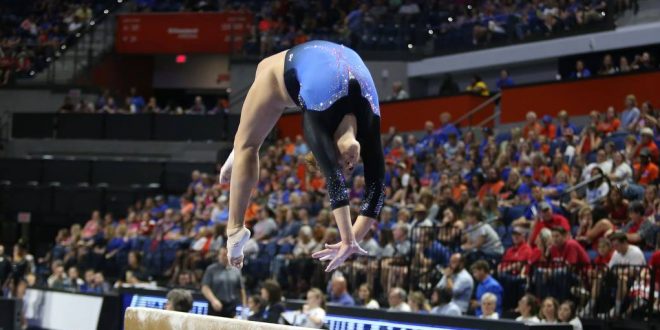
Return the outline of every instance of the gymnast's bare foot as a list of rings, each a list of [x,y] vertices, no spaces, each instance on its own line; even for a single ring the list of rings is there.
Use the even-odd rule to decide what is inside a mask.
[[[241,269],[243,265],[243,261],[244,257],[243,250],[245,244],[249,241],[251,234],[249,230],[243,226],[239,228],[227,229],[227,237],[228,235],[227,244],[227,255],[231,266]]]

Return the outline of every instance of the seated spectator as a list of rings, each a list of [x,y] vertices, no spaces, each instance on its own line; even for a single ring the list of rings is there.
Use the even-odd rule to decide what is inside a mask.
[[[633,166],[633,178],[634,182],[642,186],[647,186],[653,183],[658,179],[660,170],[656,164],[652,162],[652,156],[648,149],[642,149],[639,155],[640,162]]]
[[[530,137],[530,132],[533,131],[537,134],[536,135],[540,134],[542,130],[542,126],[541,125],[538,121],[537,116],[535,112],[528,112],[526,116],[526,123],[524,127],[523,128],[523,137],[527,139],[528,138]]]
[[[431,298],[431,302],[433,306],[430,312],[432,314],[447,316],[460,316],[462,315],[460,307],[453,302],[453,294],[452,290],[446,287],[442,288],[436,287],[433,291]]]
[[[626,157],[623,151],[616,151],[613,156],[613,161],[612,170],[610,173],[606,173],[612,184],[625,186],[632,181],[633,177],[633,171],[631,167],[626,160]]]
[[[265,302],[260,295],[254,295],[248,297],[248,304],[247,308],[244,308],[242,314],[241,318],[246,319],[250,321],[258,321],[258,320],[264,312],[265,306]]]
[[[570,119],[566,110],[561,110],[557,116],[559,124],[557,126],[557,132],[556,137],[564,139],[569,135],[578,134],[577,129],[571,122],[570,124]]]
[[[626,96],[624,104],[625,108],[621,115],[621,123],[620,130],[624,132],[633,132],[636,124],[640,116],[641,111],[637,107],[637,101],[635,95],[631,94]]]
[[[552,122],[552,117],[548,115],[544,115],[542,120],[541,127],[541,131],[540,129],[539,135],[547,138],[547,139],[551,141],[555,139],[556,137],[557,129],[555,126]]]
[[[620,120],[617,118],[615,110],[613,106],[609,106],[607,110],[603,121],[600,122],[597,126],[597,131],[605,136],[607,136],[618,131],[621,124]]]
[[[178,289],[174,289],[167,293],[167,301],[164,307],[165,310],[182,312],[187,314],[192,308],[193,302],[193,298],[191,294],[188,290]]]
[[[67,272],[67,276],[65,279],[63,284],[65,289],[67,290],[76,291],[74,292],[80,291],[81,287],[86,283],[79,277],[79,272],[77,267],[75,266],[70,266]]]
[[[91,219],[86,222],[84,228],[83,226],[81,238],[84,240],[89,240],[93,239],[96,235],[100,233],[102,229],[102,221],[100,213],[98,210],[92,212]]]
[[[557,214],[553,213],[551,206],[546,202],[540,202],[539,205],[539,211],[538,220],[533,222],[533,229],[529,239],[529,243],[531,246],[535,246],[535,242],[537,237],[542,229],[546,228],[550,229],[557,226],[560,226],[565,229],[566,232],[570,232],[570,226],[568,220],[564,216]]]
[[[628,295],[629,281],[630,269],[626,268],[616,269],[617,266],[643,266],[647,264],[643,253],[638,246],[629,244],[626,234],[619,232],[613,234],[609,237],[615,251],[609,263],[609,269],[614,270],[614,274],[617,278],[617,287],[614,306],[610,312],[610,316],[615,316],[620,315],[624,298]]]
[[[499,315],[496,311],[496,307],[498,302],[497,296],[493,293],[487,292],[481,298],[481,305],[482,313],[479,317],[483,319],[499,319]]]
[[[331,284],[331,289],[329,297],[329,303],[344,306],[354,306],[355,302],[352,296],[348,293],[347,286],[347,282],[345,278],[341,275],[337,275],[332,277]]]
[[[403,85],[401,81],[396,81],[392,83],[392,94],[388,97],[387,101],[401,100],[408,99],[409,97],[408,92],[407,92],[403,89]]]
[[[285,310],[285,306],[282,302],[282,292],[279,283],[273,280],[265,280],[262,285],[260,292],[261,298],[264,302],[265,306],[262,313],[254,319],[256,321],[275,324],[279,323],[281,315]]]
[[[576,314],[576,307],[575,303],[569,300],[565,300],[560,306],[558,312],[558,319],[560,323],[567,323],[571,325],[574,330],[583,330],[582,324],[580,320]]]
[[[392,232],[393,236],[393,242],[388,243],[382,250],[382,257],[402,257],[406,258],[409,256],[411,249],[411,243],[408,237],[409,230],[407,224],[399,222],[394,227]]]
[[[619,231],[626,235],[628,242],[642,247],[648,244],[652,246],[655,240],[654,219],[645,216],[645,209],[643,204],[639,201],[635,201],[630,204],[628,215],[629,219]]]
[[[512,230],[512,239],[513,245],[506,250],[501,261],[498,265],[498,274],[501,278],[505,274],[516,277],[523,273],[523,269],[526,264],[532,257],[532,247],[527,243],[526,236],[527,230],[521,226],[514,226]]]
[[[56,260],[52,262],[51,269],[51,275],[48,277],[47,282],[49,288],[60,289],[65,289],[65,281],[68,275],[65,273],[63,264],[61,260]]]
[[[562,263],[569,265],[589,264],[590,260],[588,255],[582,246],[576,241],[571,238],[569,232],[564,228],[560,226],[551,228],[552,234],[553,245],[550,249],[550,252],[553,262]]]
[[[443,270],[443,276],[436,287],[440,289],[448,289],[452,291],[452,302],[459,306],[463,314],[467,313],[474,285],[473,279],[464,267],[464,259],[460,253],[456,253],[450,256],[449,266]]]
[[[576,155],[587,155],[594,150],[596,150],[601,147],[602,139],[598,133],[595,125],[589,125],[583,129],[581,133],[580,140],[576,148]]]
[[[500,72],[500,76],[496,82],[497,90],[500,91],[504,88],[514,86],[515,84],[511,77],[510,78],[508,70],[504,69],[503,68]]]
[[[596,250],[599,245],[600,240],[604,238],[607,234],[613,230],[614,226],[608,219],[602,219],[595,222],[592,209],[590,206],[583,206],[578,213],[579,228],[576,233],[576,240],[582,244],[586,248]]]
[[[634,155],[636,157],[640,155],[642,150],[646,149],[650,153],[652,161],[657,163],[660,159],[660,151],[657,146],[654,140],[654,133],[651,128],[645,127],[640,130],[640,143],[636,147]]]
[[[325,298],[321,290],[313,288],[306,293],[306,303],[302,306],[301,317],[296,318],[293,326],[298,326],[308,328],[321,328],[324,326],[326,319],[325,302]]]
[[[206,107],[201,96],[196,96],[193,105],[185,112],[188,114],[200,114],[202,115],[206,113]]]
[[[618,68],[614,66],[613,61],[612,55],[610,54],[605,54],[603,58],[602,64],[601,67],[598,72],[599,75],[610,75],[618,73]]]
[[[411,307],[406,303],[406,299],[407,295],[405,290],[399,287],[391,288],[388,294],[388,302],[389,306],[388,311],[393,312],[411,312]]]
[[[467,91],[477,95],[484,96],[486,97],[490,95],[490,91],[488,87],[481,77],[481,76],[475,74],[471,83],[466,89]]]
[[[440,125],[438,129],[434,133],[435,137],[435,141],[434,145],[438,146],[443,145],[447,142],[448,136],[453,133],[455,136],[460,137],[461,135],[458,129],[451,121],[452,118],[450,112],[442,112],[439,117],[440,121]]]
[[[372,291],[367,283],[363,283],[359,288],[358,293],[359,302],[360,303],[356,304],[362,306],[368,309],[380,309],[380,304],[376,300],[372,298]]]
[[[558,324],[558,315],[559,303],[555,298],[551,297],[546,297],[543,301],[541,305],[540,322],[542,324]]]
[[[415,313],[419,313],[428,314],[431,309],[428,303],[426,298],[422,292],[418,291],[414,291],[409,294],[408,299],[408,305],[410,306],[411,312]]]
[[[522,322],[526,324],[535,324],[541,322],[537,316],[539,307],[537,299],[531,294],[526,294],[521,297],[516,308],[516,312],[520,314],[515,320],[518,322]]]
[[[500,284],[490,274],[490,266],[485,260],[480,260],[471,265],[471,270],[474,280],[477,285],[475,293],[475,300],[471,300],[471,306],[475,311],[476,316],[481,316],[483,313],[481,304],[483,296],[488,292],[496,296],[496,310],[499,315],[502,310],[502,298],[503,290]]]
[[[461,249],[467,254],[466,258],[468,264],[479,259],[486,259],[490,261],[496,261],[500,259],[504,250],[497,232],[488,224],[483,222],[483,216],[481,212],[477,210],[465,212],[467,225],[465,237],[465,243],[461,245]]]
[[[591,73],[589,69],[585,67],[584,62],[581,60],[577,60],[576,63],[575,67],[575,71],[571,73],[571,79],[580,79],[587,78],[591,77]]]

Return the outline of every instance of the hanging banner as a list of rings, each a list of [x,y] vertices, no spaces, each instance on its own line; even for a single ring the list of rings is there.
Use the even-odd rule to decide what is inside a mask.
[[[150,54],[210,53],[228,54],[240,51],[252,23],[252,15],[248,13],[229,12],[221,13],[142,13],[122,14],[117,16],[117,24],[115,45],[117,53]]]

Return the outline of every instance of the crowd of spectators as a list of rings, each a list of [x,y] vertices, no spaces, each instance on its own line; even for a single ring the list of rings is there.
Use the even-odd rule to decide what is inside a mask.
[[[618,58],[618,62],[611,54],[605,54],[599,67],[595,67],[589,68],[583,60],[576,60],[574,71],[566,78],[571,79],[582,79],[589,78],[596,75],[601,76],[613,75],[623,73],[650,71],[658,69],[658,65],[652,53],[648,51],[644,51],[640,54],[635,54],[631,62],[629,57],[623,55]]]
[[[145,98],[140,94],[135,87],[132,87],[123,99],[123,102],[118,102],[110,91],[106,89],[94,100],[90,100],[80,97],[79,93],[70,92],[64,99],[62,104],[58,107],[58,113],[87,113],[110,114],[182,114],[205,115],[226,115],[229,111],[229,101],[227,96],[218,97],[214,106],[208,108],[204,100],[201,96],[195,96],[192,102],[187,106],[182,106],[172,101],[167,104],[158,103],[156,96],[151,96],[145,102]]]
[[[254,13],[256,22],[246,39],[245,52],[265,56],[311,39],[322,39],[340,42],[362,50],[406,50],[431,42],[435,42],[437,50],[448,50],[487,44],[496,41],[512,42],[533,38],[552,36],[567,31],[574,30],[601,22],[611,13],[607,7],[607,1],[598,0],[582,1],[457,1],[418,0],[322,1],[221,1],[217,2],[203,1],[167,1],[137,0],[136,11],[221,11],[232,10]],[[631,6],[617,5],[616,11]]]
[[[3,1],[0,5],[0,86],[6,85],[15,78],[28,77],[42,70],[58,56],[63,51],[62,47],[93,24],[93,19],[105,9],[104,5],[111,1],[49,0],[39,0],[37,1]]]
[[[228,215],[228,186],[219,184],[215,174],[194,172],[188,190],[177,200],[161,196],[138,201],[122,215],[93,213],[89,221],[60,230],[48,255],[31,257],[19,243],[8,258],[0,249],[0,272],[6,293],[17,295],[21,286],[39,285],[84,292],[107,292],[122,286],[166,285],[202,291],[220,316],[237,303],[269,307],[280,302],[267,292],[275,286],[288,298],[319,296],[314,287],[326,293],[329,303],[374,307],[387,306],[390,310],[451,315],[473,315],[484,318],[512,317],[514,309],[523,322],[580,322],[576,317],[629,318],[658,308],[660,253],[657,248],[660,230],[659,153],[656,141],[660,127],[660,112],[648,102],[639,103],[634,95],[629,95],[618,105],[592,112],[588,125],[579,128],[563,110],[555,118],[528,113],[524,125],[496,135],[488,127],[479,132],[454,126],[448,113],[442,113],[438,122],[426,121],[420,134],[399,133],[394,126],[384,135],[386,198],[379,222],[361,244],[371,255],[363,265],[357,260],[346,265],[373,275],[360,277],[344,267],[327,279],[309,256],[325,244],[339,240],[326,196],[324,176],[304,160],[309,150],[302,137],[281,139],[262,150],[260,176],[244,219],[254,234],[245,249],[246,261],[242,278],[226,266],[224,230]],[[359,214],[359,204],[365,192],[362,167],[357,165],[349,187],[353,214]],[[222,289],[234,282],[234,290]],[[271,322],[278,318],[264,314]]]

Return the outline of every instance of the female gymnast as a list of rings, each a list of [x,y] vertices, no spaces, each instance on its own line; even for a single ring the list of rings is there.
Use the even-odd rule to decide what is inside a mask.
[[[378,217],[384,200],[384,161],[380,133],[380,114],[377,94],[372,77],[360,57],[352,50],[344,46],[324,41],[310,41],[262,60],[257,67],[255,78],[243,105],[240,122],[234,141],[234,149],[221,169],[220,178],[222,182],[230,181],[229,219],[227,229],[227,242],[230,264],[238,268],[243,265],[243,247],[250,237],[250,231],[244,227],[244,215],[250,199],[250,194],[258,179],[259,167],[258,152],[265,138],[287,107],[301,107],[303,114],[303,130],[307,142],[326,179],[329,198],[342,240],[312,255],[321,260],[331,260],[325,271],[334,270],[353,254],[368,254],[356,243],[364,237]],[[348,193],[343,173],[349,173],[358,160],[358,154],[363,160],[367,189],[358,218],[351,227]]]

